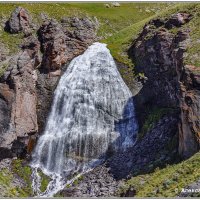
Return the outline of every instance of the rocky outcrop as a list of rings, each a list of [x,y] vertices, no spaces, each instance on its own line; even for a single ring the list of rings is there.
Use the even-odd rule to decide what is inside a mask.
[[[22,45],[22,50],[15,56],[10,60],[9,65],[2,78],[1,79],[1,86],[0,93],[2,98],[1,99],[2,103],[4,100],[4,110],[7,110],[5,117],[1,117],[6,122],[2,123],[1,140],[0,147],[11,149],[13,155],[21,156],[21,154],[24,154],[26,150],[26,146],[31,135],[36,133],[38,129],[36,107],[37,102],[36,91],[36,82],[37,78],[36,69],[37,66],[40,62],[38,54],[40,45],[35,37],[31,36],[25,40],[24,45]]]
[[[180,140],[179,146],[179,150],[180,154],[186,156],[184,157],[188,157],[194,154],[200,147],[200,70],[194,66],[190,66],[186,65],[184,68],[180,78],[180,91],[181,93],[180,98],[181,116],[180,114],[181,122],[179,125],[179,142]]]
[[[43,57],[42,64],[43,68],[49,71],[53,71],[61,69],[61,66],[76,56],[81,54],[86,50],[87,46],[94,42],[96,34],[96,24],[87,18],[82,19],[76,18],[66,18],[61,20],[61,24],[54,20],[46,20],[43,24],[38,31],[39,39],[41,41],[42,47]]]
[[[6,27],[10,33],[17,33],[22,32],[27,35],[30,34],[31,29],[31,18],[27,10],[21,7],[17,7],[12,13],[10,18],[8,22],[7,23],[7,27]]]
[[[74,42],[79,42],[75,40],[78,40],[82,42],[86,45],[91,45],[89,44],[93,43],[96,38],[96,32],[98,28],[99,24],[96,18],[92,19],[94,20],[87,18],[83,18],[72,17],[68,18],[63,18],[61,21],[61,23],[64,29],[65,34],[69,37],[75,39]],[[68,44],[70,44],[70,40],[68,38]]]
[[[115,192],[117,192],[123,184],[123,179],[142,173],[147,173],[153,171],[157,167],[163,167],[167,164],[171,163],[175,161],[178,162],[179,158],[177,157],[178,151],[178,140],[177,113],[174,113],[171,115],[168,114],[162,117],[152,130],[148,131],[142,140],[138,140],[135,145],[124,152],[118,153],[113,155],[109,155],[108,160],[103,164],[84,174],[76,181],[70,186],[66,188],[58,194],[64,197],[113,197],[119,195]]]
[[[67,59],[67,55],[66,51],[67,47],[65,41],[66,36],[63,31],[61,25],[55,20],[49,20],[51,21],[46,21],[40,28],[38,31],[39,38],[41,42],[43,55],[42,64],[43,68],[52,71],[60,69],[62,65],[66,63]]]
[[[143,87],[135,97],[136,107],[140,128],[141,128],[149,111],[154,107],[169,107],[177,109],[180,109],[181,113],[176,125],[179,126],[179,152],[184,157],[188,157],[195,153],[199,148],[199,94],[199,76],[194,70],[188,69],[188,67],[184,65],[184,58],[186,50],[190,42],[190,38],[189,34],[190,30],[181,28],[181,26],[191,20],[192,16],[186,13],[177,13],[166,19],[158,19],[152,20],[144,26],[143,30],[133,44],[129,51],[129,55],[135,64],[137,72],[144,73]],[[170,30],[175,27],[180,29],[175,34]]]

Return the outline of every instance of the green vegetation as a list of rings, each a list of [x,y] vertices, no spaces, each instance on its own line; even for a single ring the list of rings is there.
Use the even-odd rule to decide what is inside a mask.
[[[10,174],[8,169],[2,169],[0,172],[0,180],[1,190],[4,190],[0,192],[2,192],[4,197],[13,197],[17,194],[15,193],[17,192],[13,191],[13,187],[11,185],[12,179],[13,177],[11,173]]]
[[[114,7],[106,8],[105,3],[0,3],[0,20],[4,23],[9,18],[11,13],[17,6],[21,6],[27,9],[30,13],[32,17],[35,24],[42,24],[41,13],[44,13],[51,18],[59,20],[64,17],[73,16],[83,17],[86,16],[93,18],[96,17],[100,23],[98,34],[101,38],[106,38],[116,33],[124,28],[140,21],[151,16],[167,7],[171,5],[170,3],[121,3],[121,7]],[[20,44],[22,40],[20,34],[10,34],[5,32],[4,27],[0,27],[0,41],[6,44],[9,48],[11,54],[16,52],[18,49],[18,44]]]
[[[187,50],[187,55],[184,62],[189,65],[193,65],[197,67],[200,67],[200,30],[199,31],[200,23],[200,4],[195,4],[185,10],[193,16],[193,18],[188,24],[184,25],[182,29],[190,29],[190,34],[191,40],[189,48]]]
[[[29,192],[27,192],[26,188],[22,188],[19,186],[17,186],[13,183],[14,177],[17,174],[12,173],[9,169],[5,168],[1,170],[0,175],[0,183],[1,189],[0,189],[2,197],[27,197],[29,196]],[[26,173],[26,170],[25,171]]]
[[[17,6],[21,6],[27,9],[31,14],[35,20],[40,21],[40,13],[46,13],[50,17],[56,18],[58,20],[66,16],[76,16],[80,17],[83,16],[96,17],[100,22],[100,30],[99,35],[106,36],[128,26],[152,15],[160,11],[170,4],[164,3],[121,3],[121,7],[114,7],[106,8],[105,3],[0,3],[0,15],[8,18],[12,10]]]
[[[188,48],[188,55],[185,62],[188,64],[193,64],[199,66],[200,55],[199,57],[200,44],[199,39],[200,32],[198,28],[200,24],[199,16],[200,14],[200,5],[196,3],[125,3],[121,3],[121,7],[114,7],[106,8],[105,3],[0,3],[0,20],[5,22],[5,19],[9,18],[10,14],[15,7],[20,6],[24,7],[31,13],[33,20],[36,24],[41,23],[41,19],[40,14],[43,13],[47,14],[51,18],[55,18],[59,20],[64,17],[71,16],[77,16],[79,17],[88,16],[92,18],[96,17],[100,23],[100,26],[98,34],[102,40],[100,41],[107,43],[110,50],[113,56],[116,60],[131,67],[128,73],[132,73],[133,66],[132,61],[128,58],[127,51],[133,40],[137,37],[145,23],[154,18],[162,17],[163,18],[177,12],[184,11],[192,14],[193,18],[189,23],[182,27],[183,29],[188,27],[192,30],[190,34],[192,39],[192,44],[190,48]],[[0,41],[6,44],[9,48],[11,54],[16,52],[18,50],[18,46],[21,42],[22,38],[20,34],[12,35],[4,31],[2,26],[0,32]],[[170,31],[176,33],[179,29],[175,28]]]
[[[165,115],[169,113],[171,113],[175,111],[174,109],[170,108],[153,108],[149,113],[146,119],[140,132],[139,134],[138,132],[138,139],[142,139],[147,132],[151,130],[158,121]]]
[[[178,164],[167,166],[167,167],[163,169],[159,169],[157,168],[153,173],[149,174],[141,175],[134,177],[127,181],[123,187],[119,191],[121,194],[126,192],[128,189],[133,188],[136,190],[136,195],[133,197],[141,197],[145,198],[150,197],[176,197],[181,191],[181,189],[194,182],[200,179],[200,170],[199,166],[200,160],[200,152],[199,152],[189,159]]]
[[[18,159],[16,160],[14,160],[12,164],[13,168],[13,172],[17,174],[26,184],[26,187],[23,188],[24,194],[22,194],[22,197],[29,197],[33,195],[32,192],[31,183],[32,185],[31,176],[32,171],[31,169],[27,164],[23,163],[25,161]],[[41,189],[40,187],[41,192],[43,192],[45,191],[48,184],[51,179],[47,176],[40,170],[39,172],[38,172],[41,178]]]
[[[6,32],[3,30],[1,30],[0,33],[0,43],[3,43],[8,50],[9,48],[9,54],[11,55],[15,53],[19,50],[19,46],[22,42],[22,34],[11,34],[7,32]]]
[[[23,188],[24,194],[22,194],[22,197],[25,197],[32,196],[31,179],[31,174],[32,172],[30,167],[26,165],[24,165],[23,160],[17,159],[15,161],[14,159],[12,164],[13,170],[13,172],[16,174],[25,182],[26,186]]]
[[[5,63],[6,62],[2,63],[2,65],[0,67],[0,77],[3,75],[6,70],[8,66],[8,63],[7,62]]]
[[[133,40],[137,38],[138,35],[142,29],[144,25],[150,21],[151,19],[158,18],[163,18],[168,17],[172,14],[180,11],[184,11],[185,9],[189,9],[188,10],[192,7],[196,5],[196,4],[181,3],[177,3],[175,4],[171,4],[167,7],[159,12],[149,17],[142,19],[139,21],[123,29],[110,37],[106,38],[103,42],[107,43],[109,48],[110,49],[113,56],[118,61],[126,64],[130,66],[132,66],[132,62],[131,61],[128,57],[127,53],[126,53],[131,44]]]
[[[40,187],[41,192],[44,192],[46,189],[48,185],[48,184],[50,181],[51,180],[49,176],[48,178],[47,174],[46,176],[40,169],[39,174],[41,178],[41,189]]]

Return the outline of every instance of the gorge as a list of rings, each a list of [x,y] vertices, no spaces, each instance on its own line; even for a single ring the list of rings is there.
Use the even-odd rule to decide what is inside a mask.
[[[200,176],[199,162],[200,138],[200,60],[199,25],[200,3],[124,3],[115,4],[93,3],[39,3],[5,4],[0,7],[0,154],[0,197],[82,197],[86,198],[107,197],[174,197],[199,195],[193,193],[183,194],[181,188],[198,187]]]

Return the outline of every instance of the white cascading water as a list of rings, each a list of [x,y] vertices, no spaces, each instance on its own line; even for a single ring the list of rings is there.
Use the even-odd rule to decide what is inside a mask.
[[[39,139],[32,156],[33,180],[32,186],[35,193],[41,197],[51,197],[68,184],[69,184],[81,174],[91,169],[103,161],[107,151],[116,152],[127,148],[133,145],[136,137],[137,125],[135,118],[134,106],[131,92],[124,82],[109,51],[106,47],[106,44],[98,43],[94,43],[81,55],[73,59],[66,71],[62,76],[55,91],[53,105],[46,126],[44,133]],[[40,192],[41,179],[37,169],[42,170],[44,174],[50,176],[52,180],[49,183],[45,192]]]

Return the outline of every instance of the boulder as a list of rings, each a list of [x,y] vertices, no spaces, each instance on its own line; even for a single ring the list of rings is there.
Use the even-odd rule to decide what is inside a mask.
[[[106,9],[107,8],[110,8],[111,7],[110,4],[105,4]]]
[[[50,110],[51,105],[53,98],[53,93],[56,87],[61,74],[66,68],[68,63],[75,57],[79,55],[85,51],[87,47],[95,41],[96,37],[96,31],[98,27],[98,23],[91,20],[87,18],[80,19],[76,17],[70,18],[64,18],[61,20],[61,24],[54,20],[50,20],[46,18],[43,24],[38,31],[42,49],[43,52],[42,63],[37,74],[38,79],[36,83],[37,93],[37,110],[39,133],[41,133],[44,129],[45,123]]]
[[[116,2],[114,2],[110,4],[114,7],[120,7],[120,3]]]
[[[70,18],[65,18],[61,20],[61,24],[56,21],[57,20],[51,19],[46,19],[42,26],[39,28],[38,33],[41,44],[43,54],[42,63],[42,69],[48,72],[58,70],[65,64],[73,58],[79,55],[84,52],[88,45],[92,44],[94,41],[96,36],[97,22],[95,23],[87,18],[80,19],[76,17]]]
[[[117,189],[122,185],[122,181],[116,181],[112,174],[110,173],[110,169],[108,168],[104,165],[97,167],[90,171],[84,174],[83,174],[81,180],[80,178],[69,187],[64,189],[60,192],[61,195],[65,197],[73,197],[77,198],[84,197],[93,197],[91,198],[100,197],[113,197]]]
[[[165,25],[165,27],[169,29],[175,27],[179,27],[190,21],[192,16],[190,14],[186,13],[179,13],[172,15],[167,21]]]
[[[11,14],[11,16],[8,22],[8,27],[7,27],[10,33],[17,33],[22,32],[26,34],[30,34],[31,28],[30,30],[31,24],[31,18],[27,10],[21,7],[17,7]]]

